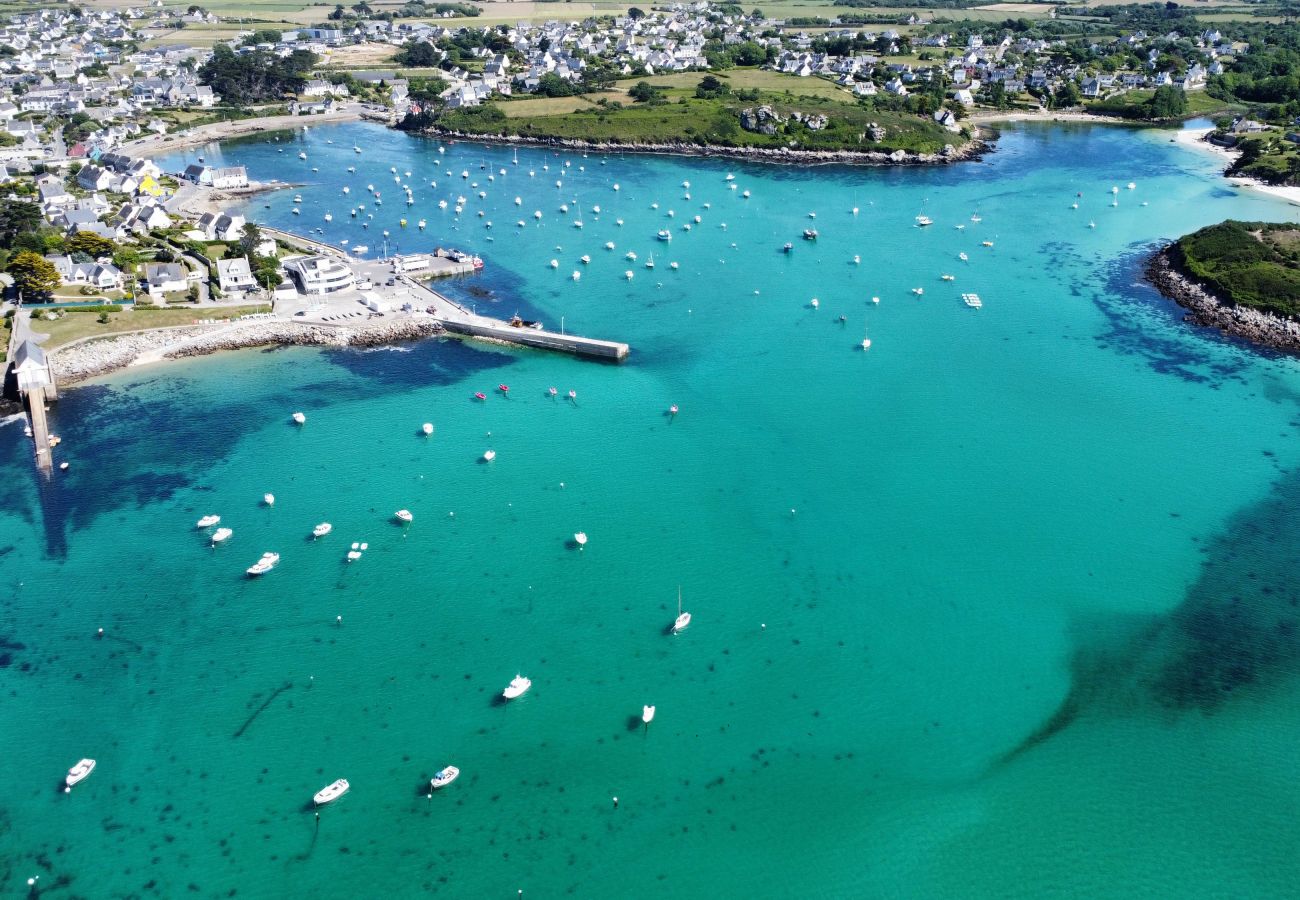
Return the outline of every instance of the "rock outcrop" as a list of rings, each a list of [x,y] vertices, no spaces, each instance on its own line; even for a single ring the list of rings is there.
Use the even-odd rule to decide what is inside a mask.
[[[1293,354],[1300,354],[1300,322],[1264,311],[1227,303],[1180,271],[1174,261],[1168,246],[1149,259],[1145,272],[1147,280],[1164,295],[1188,311],[1183,320],[1196,325],[1216,328],[1228,335],[1239,338],[1260,346]]]

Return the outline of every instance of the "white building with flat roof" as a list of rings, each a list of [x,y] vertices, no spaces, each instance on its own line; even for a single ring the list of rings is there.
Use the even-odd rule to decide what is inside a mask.
[[[329,256],[320,255],[299,258],[285,261],[283,267],[300,292],[306,295],[322,295],[354,289],[355,285],[355,278],[351,268],[342,262]]]

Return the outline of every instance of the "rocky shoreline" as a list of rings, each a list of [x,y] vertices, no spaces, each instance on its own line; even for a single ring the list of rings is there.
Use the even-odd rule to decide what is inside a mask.
[[[87,342],[51,351],[51,362],[59,386],[69,385],[139,363],[199,356],[222,351],[273,345],[290,346],[369,347],[435,336],[445,333],[441,323],[431,318],[399,318],[376,324],[341,327],[273,320],[130,333]]]
[[[977,136],[960,145],[947,145],[940,153],[926,154],[900,150],[891,152],[842,150],[812,150],[787,148],[741,147],[683,142],[653,143],[632,142],[618,143],[562,138],[549,138],[508,135],[474,134],[433,127],[422,133],[445,138],[511,146],[539,146],[586,152],[613,153],[624,152],[709,158],[722,158],[795,165],[826,165],[913,166],[943,164],[978,159],[993,149],[982,136]]]
[[[1291,354],[1300,354],[1300,322],[1255,309],[1233,305],[1221,299],[1182,272],[1173,258],[1170,244],[1154,254],[1148,262],[1144,273],[1147,280],[1165,296],[1187,310],[1183,320],[1199,326],[1216,328],[1226,335],[1244,340],[1258,346]]]

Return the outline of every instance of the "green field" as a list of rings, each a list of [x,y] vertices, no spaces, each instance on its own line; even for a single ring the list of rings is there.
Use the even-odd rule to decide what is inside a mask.
[[[93,337],[105,337],[125,332],[169,326],[191,325],[196,321],[217,320],[271,310],[266,304],[200,310],[196,307],[174,308],[155,308],[140,306],[132,311],[110,313],[107,325],[98,322],[99,312],[64,310],[61,317],[53,321],[37,319],[32,322],[33,331],[50,336],[43,346],[49,350],[79,339]]]

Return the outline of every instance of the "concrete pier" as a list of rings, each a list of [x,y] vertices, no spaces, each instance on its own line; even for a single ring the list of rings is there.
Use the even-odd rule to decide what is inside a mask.
[[[431,274],[469,274],[473,266],[434,256],[430,270],[405,274],[393,271],[392,278],[402,287],[400,294],[419,309],[429,309],[450,334],[479,338],[617,362],[625,361],[631,349],[627,344],[513,325],[508,321],[479,315],[439,293],[420,281]],[[382,277],[375,268],[389,265],[378,260],[360,260],[332,245],[268,226],[259,226],[263,233],[307,252],[326,254],[342,259],[356,272],[369,275],[374,286],[370,290],[382,297],[393,289],[381,283]]]
[[[542,330],[476,314],[425,285],[403,278],[403,282],[419,291],[418,296],[428,299],[428,307],[449,333],[500,341],[531,347],[617,362],[625,361],[630,351],[628,344]]]
[[[10,371],[6,373],[6,385],[11,376],[17,395],[25,401],[35,450],[35,458],[38,469],[47,471],[53,468],[53,456],[45,407],[46,402],[57,400],[57,390],[51,366],[30,328],[30,313],[21,307],[15,312],[8,354]]]

